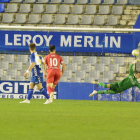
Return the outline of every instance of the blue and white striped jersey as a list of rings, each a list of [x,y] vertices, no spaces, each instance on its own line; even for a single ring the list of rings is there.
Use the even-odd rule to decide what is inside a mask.
[[[41,55],[40,57],[37,53],[38,52],[33,52],[30,56],[30,63],[34,62],[35,64],[35,65],[31,71],[32,71],[32,76],[36,76],[43,77],[43,72],[41,66],[42,66],[42,62],[44,62],[44,60]]]

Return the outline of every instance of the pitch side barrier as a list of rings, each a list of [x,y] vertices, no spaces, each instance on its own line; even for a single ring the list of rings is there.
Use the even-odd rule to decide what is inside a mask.
[[[93,97],[89,97],[89,94],[94,90],[92,89],[99,91],[97,90],[102,90],[106,89],[98,85],[94,85],[90,83],[74,83],[64,82],[60,82],[56,88],[55,87],[55,92],[54,99],[62,99],[81,100],[95,100],[114,101],[135,101],[140,102],[140,90],[136,87],[131,88],[127,90],[123,93],[121,94],[102,94],[94,95]],[[25,81],[0,81],[0,98],[4,98],[19,99],[23,99],[27,98],[27,92],[29,88],[29,82]],[[35,88],[33,97],[31,98],[36,99],[45,99],[45,97]],[[43,84],[44,88],[46,86],[46,82],[44,82]]]

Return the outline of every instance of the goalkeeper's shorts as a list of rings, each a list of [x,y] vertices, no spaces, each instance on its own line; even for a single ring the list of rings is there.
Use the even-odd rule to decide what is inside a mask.
[[[116,83],[111,83],[110,86],[110,90],[112,90],[117,93],[121,93],[122,91],[119,87],[118,82],[114,82]]]

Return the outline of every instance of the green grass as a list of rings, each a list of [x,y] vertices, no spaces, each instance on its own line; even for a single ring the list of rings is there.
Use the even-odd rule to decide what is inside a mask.
[[[44,105],[45,100],[34,100],[36,99],[31,100],[31,104],[18,104],[22,100],[8,99],[0,99],[0,140],[140,140],[140,103],[136,102],[119,102],[97,101],[88,101],[66,100],[55,100],[52,104]]]

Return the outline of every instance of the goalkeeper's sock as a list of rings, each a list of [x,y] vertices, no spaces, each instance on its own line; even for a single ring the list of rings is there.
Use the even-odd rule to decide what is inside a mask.
[[[53,88],[51,88],[51,92],[54,92],[55,89]]]
[[[107,85],[103,83],[99,83],[99,85],[105,88],[107,88]]]
[[[49,99],[49,97],[46,90],[43,88],[39,91],[48,99]]]
[[[29,89],[28,92],[27,100],[28,99],[29,101],[32,97],[33,93],[33,89]]]

